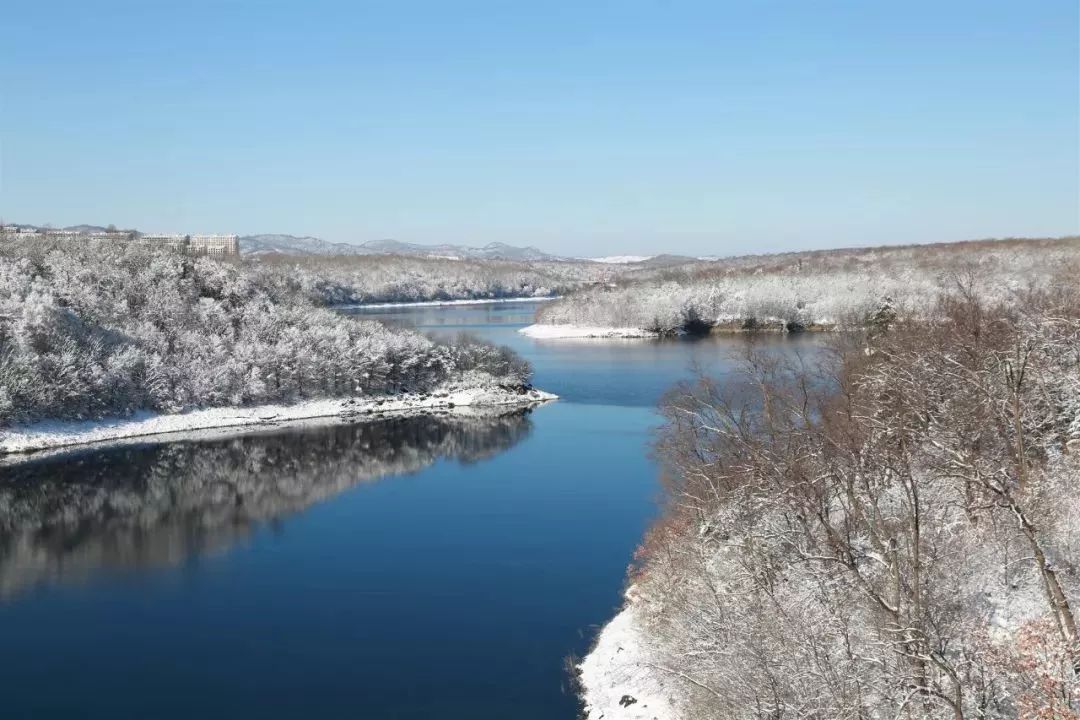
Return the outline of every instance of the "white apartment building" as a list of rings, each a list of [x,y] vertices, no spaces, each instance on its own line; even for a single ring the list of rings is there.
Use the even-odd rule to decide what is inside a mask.
[[[47,229],[44,233],[45,237],[50,239],[67,240],[73,240],[78,238],[83,234],[76,231],[66,230],[53,230]]]
[[[234,234],[212,234],[208,235],[189,235],[188,249],[192,252],[197,254],[220,255],[235,255],[239,254],[238,235]]]
[[[155,233],[151,234],[142,234],[137,237],[138,241],[143,243],[168,246],[177,249],[183,249],[187,247],[187,236],[183,234],[170,234]]]

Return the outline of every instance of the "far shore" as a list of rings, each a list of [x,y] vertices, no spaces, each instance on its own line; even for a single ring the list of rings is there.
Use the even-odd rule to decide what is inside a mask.
[[[645,339],[662,337],[659,333],[638,328],[624,327],[587,326],[579,325],[534,324],[520,329],[519,333],[535,339]]]
[[[262,427],[287,427],[318,418],[333,418],[354,422],[376,419],[385,415],[446,412],[459,408],[474,409],[532,405],[557,399],[556,395],[532,388],[491,387],[447,388],[429,393],[382,396],[366,396],[304,401],[296,404],[212,408],[175,414],[137,413],[129,417],[79,421],[49,420],[25,424],[0,430],[0,465],[36,458],[40,452],[78,446],[108,444],[128,439],[233,428],[240,430]]]
[[[770,333],[832,332],[839,329],[837,325],[825,323],[817,323],[805,326],[793,326],[778,320],[760,322],[732,320],[720,322],[692,332],[684,329],[663,332],[633,327],[617,327],[565,324],[533,324],[518,330],[521,334],[536,339],[658,339],[692,335]]]
[[[488,298],[474,299],[444,300],[406,302],[360,303],[334,305],[330,308],[339,310],[364,309],[403,308],[416,307],[437,307],[463,305],[477,305],[520,302],[543,302],[561,299],[561,296],[524,296],[522,297]]]

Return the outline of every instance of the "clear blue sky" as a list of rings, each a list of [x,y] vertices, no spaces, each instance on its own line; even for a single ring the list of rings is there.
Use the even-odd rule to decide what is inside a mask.
[[[134,2],[6,2],[0,20],[0,212],[6,221],[63,224],[85,222],[166,231],[286,232],[354,242],[389,237],[415,242],[511,242],[576,255],[671,251],[700,254],[1079,232],[1080,58],[1077,0],[694,2]]]

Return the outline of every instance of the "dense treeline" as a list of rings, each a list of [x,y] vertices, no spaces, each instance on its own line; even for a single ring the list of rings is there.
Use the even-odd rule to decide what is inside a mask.
[[[1080,272],[1080,237],[1058,239],[982,241],[934,245],[821,251],[745,257],[685,264],[678,267],[629,272],[609,285],[584,290],[540,309],[536,318],[539,323],[634,328],[665,334],[681,331],[700,332],[716,327],[735,329],[793,329],[861,325],[883,312],[926,318],[944,278],[965,277],[982,283],[986,296],[999,301],[1031,285],[1046,286],[1066,268]]]
[[[937,298],[932,321],[883,322],[869,335],[839,337],[829,357],[788,362],[749,352],[744,384],[721,387],[706,380],[674,390],[663,406],[667,420],[658,448],[667,470],[670,499],[663,518],[643,544],[634,581],[635,612],[651,647],[642,663],[677,689],[683,718],[1080,718],[1080,534],[1080,293],[1074,277],[1071,283],[1021,293],[1005,304],[988,300],[966,285]]]
[[[449,347],[417,334],[346,316],[314,306],[308,294],[281,274],[140,245],[106,242],[36,243],[0,245],[0,424],[44,418],[90,418],[149,410],[171,413],[193,408],[292,401],[307,398],[422,390],[479,373],[514,382],[524,381],[530,370],[509,351],[466,340]]]
[[[476,261],[384,255],[352,256],[314,256],[308,257],[259,255],[237,261],[264,278],[263,282],[286,286],[301,292],[318,304],[327,305],[510,298],[517,297],[547,297],[561,294],[610,277],[617,271],[597,263]]]

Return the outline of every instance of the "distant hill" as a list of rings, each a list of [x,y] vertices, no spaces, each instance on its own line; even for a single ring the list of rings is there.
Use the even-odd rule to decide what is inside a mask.
[[[427,245],[390,240],[377,240],[363,243],[360,247],[370,252],[458,259],[486,259],[528,261],[556,260],[561,258],[546,253],[534,247],[518,247],[499,242],[491,243],[482,247],[475,247],[449,244]]]
[[[357,245],[346,243],[331,243],[315,237],[274,234],[242,236],[239,240],[242,254],[337,255],[392,254],[436,258],[529,261],[544,261],[562,259],[533,247],[519,247],[501,243],[491,243],[482,247],[475,247],[447,244],[431,245],[403,242],[391,239],[370,241]]]
[[[697,258],[686,256],[667,254],[661,254],[649,258],[637,264],[641,267],[657,268],[670,267],[692,263],[700,261]]]
[[[63,230],[76,232],[85,234],[106,232],[108,228],[101,226],[85,224],[79,224],[81,225],[76,225],[64,227]]]
[[[284,234],[259,234],[239,237],[240,253],[254,255],[265,254],[304,255],[352,255],[371,254],[360,246],[344,243],[332,243],[318,238],[307,236],[296,236]]]

